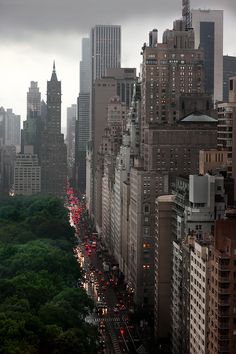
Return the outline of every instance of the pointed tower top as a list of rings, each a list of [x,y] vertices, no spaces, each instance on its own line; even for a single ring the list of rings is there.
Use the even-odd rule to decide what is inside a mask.
[[[55,59],[53,62],[53,69],[52,73],[51,80],[57,81],[57,78],[55,64]]]

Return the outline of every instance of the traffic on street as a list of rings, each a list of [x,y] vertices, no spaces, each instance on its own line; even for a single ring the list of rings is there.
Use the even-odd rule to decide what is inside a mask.
[[[93,299],[95,306],[93,314],[86,318],[87,322],[97,325],[100,335],[100,354],[147,353],[143,345],[136,327],[132,322],[130,316],[134,311],[133,306],[132,295],[126,292],[126,290],[122,275],[119,270],[118,266],[108,253],[90,222],[87,213],[84,199],[79,199],[74,193],[72,188],[68,186],[67,193],[68,200],[67,205],[70,215],[70,223],[75,228],[76,246],[74,251],[84,275],[82,281],[78,281],[77,287],[84,287],[88,295]]]

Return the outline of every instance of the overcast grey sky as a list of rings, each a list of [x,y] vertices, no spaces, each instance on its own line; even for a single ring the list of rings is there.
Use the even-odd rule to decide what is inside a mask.
[[[154,28],[159,29],[159,42],[164,29],[172,27],[173,20],[181,17],[182,0],[63,0],[0,0],[0,106],[11,108],[25,119],[26,109],[26,94],[30,81],[38,81],[42,96],[45,100],[46,88],[46,80],[50,79],[53,61],[55,58],[58,78],[62,81],[63,119],[62,125],[65,126],[66,107],[76,102],[76,98],[79,91],[79,67],[81,44],[81,38],[87,36],[91,27],[96,24],[120,24],[122,28],[122,66],[138,67],[141,62],[140,50],[144,42],[148,40],[148,31]],[[191,0],[191,8],[218,9],[224,9],[224,54],[236,55],[236,43],[235,39],[236,21],[236,0]]]

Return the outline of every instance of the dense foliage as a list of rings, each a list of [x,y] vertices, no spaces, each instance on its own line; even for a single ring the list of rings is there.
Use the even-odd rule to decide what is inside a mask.
[[[0,354],[50,354],[97,353],[96,345],[97,333],[94,328],[85,322],[85,318],[92,308],[92,303],[83,290],[76,288],[77,280],[82,275],[73,253],[74,233],[69,223],[67,210],[65,209],[61,200],[51,197],[20,197],[0,200]]]

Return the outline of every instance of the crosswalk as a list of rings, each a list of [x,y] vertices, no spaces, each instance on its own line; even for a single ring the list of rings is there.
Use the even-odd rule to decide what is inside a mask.
[[[102,321],[103,322],[117,322],[126,321],[126,319],[125,318],[115,317],[100,317],[102,318],[95,317],[97,318],[92,318],[90,319],[94,322],[92,323],[97,323]]]
[[[114,352],[114,354],[122,354],[122,353],[119,342],[114,332],[110,321],[109,323],[108,321],[107,325],[109,334],[112,344]]]

